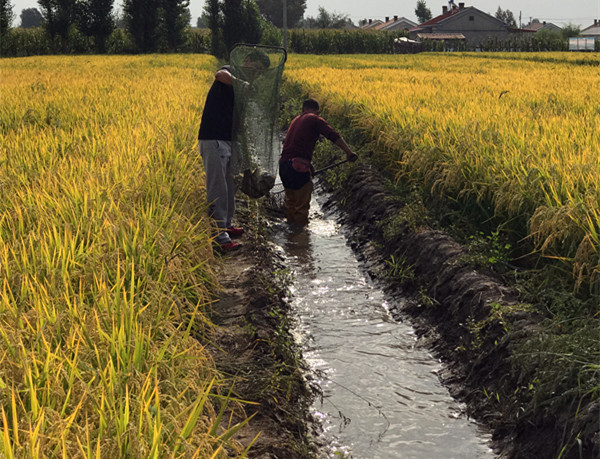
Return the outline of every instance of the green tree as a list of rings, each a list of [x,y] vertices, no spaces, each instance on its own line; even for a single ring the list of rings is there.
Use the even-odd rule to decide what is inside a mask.
[[[32,28],[41,26],[43,18],[41,12],[36,8],[28,8],[22,10],[20,15],[21,23],[20,28]]]
[[[235,43],[242,42],[244,41],[241,36],[241,26],[243,22],[243,9],[242,0],[224,0],[222,5],[223,21],[222,34],[225,46],[225,48],[229,51]]]
[[[173,52],[181,50],[187,39],[186,33],[190,26],[191,16],[189,9],[189,0],[162,0],[159,12],[159,17],[160,21],[159,32],[160,41],[162,45],[160,49]]]
[[[263,28],[259,10],[254,0],[207,0],[204,10],[206,15],[208,28],[211,30],[211,53],[216,56],[222,58],[227,57],[228,52],[235,44],[240,42],[251,43],[260,43]]]
[[[209,20],[207,15],[206,12],[202,12],[204,13],[199,17],[197,18],[196,25],[197,28],[208,28],[208,26]]]
[[[342,29],[352,24],[352,22],[347,15],[338,13],[331,13],[320,6],[318,15],[316,18],[312,17],[308,17],[300,22],[304,28],[317,29]]]
[[[283,0],[256,0],[260,12],[265,19],[278,27],[283,27]],[[291,28],[295,27],[302,19],[306,9],[306,0],[287,0],[287,26]]]
[[[581,31],[580,26],[575,25],[571,23],[570,23],[563,27],[561,31],[562,37],[566,40],[568,40],[568,38],[575,37],[579,36]]]
[[[425,0],[418,0],[416,6],[415,10],[415,14],[420,24],[428,21],[432,19],[432,15],[431,11],[427,6]]]
[[[112,13],[114,0],[80,0],[78,4],[77,17],[77,22],[79,26],[79,30],[86,35],[94,37],[94,44],[96,52],[103,53],[106,51],[106,42],[115,27],[115,22]]]
[[[5,35],[11,27],[14,18],[13,7],[10,0],[0,0],[0,36],[5,36]]]
[[[243,0],[243,16],[244,22],[242,23],[241,40],[247,43],[251,43],[256,44],[260,43],[262,36],[262,31],[263,29],[260,11],[255,0]]]
[[[534,38],[534,51],[557,51],[566,50],[567,44],[563,38],[561,31],[546,29],[540,29],[535,33]]]
[[[70,47],[70,36],[72,28],[76,22],[76,17],[77,9],[76,0],[37,0],[44,20],[43,22],[45,29],[52,41],[57,37],[60,38],[62,51],[67,52]]]
[[[221,5],[219,0],[206,0],[204,11],[207,20],[205,25],[211,30],[211,54],[218,57],[222,57],[226,55],[226,49],[224,43],[222,31],[222,24],[223,20],[221,10]]]
[[[508,9],[504,10],[502,10],[499,6],[498,9],[495,14],[495,17],[500,20],[506,24],[510,27],[515,28],[517,28],[517,23],[513,13],[509,10]]]
[[[223,21],[222,34],[225,46],[228,51],[233,47],[233,45],[239,42],[244,42],[242,31],[244,18],[244,7],[243,0],[224,0],[222,5]]]
[[[133,38],[138,52],[147,53],[156,51],[158,46],[158,33],[160,0],[125,0],[123,4],[123,14],[127,29]]]

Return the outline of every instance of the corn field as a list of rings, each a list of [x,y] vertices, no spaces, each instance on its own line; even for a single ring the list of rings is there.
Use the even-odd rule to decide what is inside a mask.
[[[396,177],[423,183],[431,195],[473,200],[492,207],[495,215],[507,221],[521,219],[527,222],[525,232],[535,251],[548,259],[559,260],[572,272],[575,285],[600,281],[600,107],[599,56],[559,53],[478,55],[463,53],[456,55],[445,54],[378,56],[290,56],[287,66],[287,78],[310,88],[311,92],[325,100],[331,110],[345,113],[351,117],[355,126],[365,132],[383,150]]]
[[[211,302],[210,290],[216,283],[212,267],[211,226],[206,217],[203,174],[194,146],[204,97],[212,81],[216,61],[206,56],[82,57],[45,57],[0,60],[0,282],[0,449],[3,457],[226,457],[224,447],[237,448],[230,438],[239,425],[224,431],[219,407],[228,401],[209,353],[195,336],[209,336],[212,324],[204,316]]]

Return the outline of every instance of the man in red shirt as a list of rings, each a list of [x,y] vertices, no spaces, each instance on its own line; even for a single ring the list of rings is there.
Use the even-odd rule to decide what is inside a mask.
[[[284,205],[286,218],[289,222],[302,226],[307,225],[311,196],[313,188],[312,177],[314,170],[311,163],[316,143],[322,135],[346,153],[348,160],[352,162],[359,156],[351,150],[339,133],[332,128],[320,115],[320,108],[318,102],[313,99],[308,99],[303,102],[301,114],[292,120],[287,131],[279,164],[279,172],[285,191]]]

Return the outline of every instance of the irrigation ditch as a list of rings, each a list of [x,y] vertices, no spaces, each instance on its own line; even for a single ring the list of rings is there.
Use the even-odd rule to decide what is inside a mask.
[[[390,297],[403,296],[391,314],[412,324],[421,346],[428,349],[443,364],[437,375],[453,398],[464,405],[466,415],[490,429],[494,454],[503,458],[600,458],[600,404],[596,389],[579,385],[580,369],[558,369],[557,362],[569,362],[569,348],[544,349],[541,343],[546,336],[561,336],[561,326],[548,319],[542,304],[535,304],[517,285],[480,261],[488,258],[490,248],[462,245],[446,231],[422,201],[399,191],[375,156],[369,160],[328,171],[319,177],[319,184],[328,196],[322,208],[338,215],[338,223],[362,268]],[[308,368],[294,339],[288,288],[292,281],[284,259],[272,244],[272,227],[283,215],[261,201],[241,201],[239,217],[248,230],[242,251],[224,259],[222,281],[224,289],[221,299],[215,306],[215,322],[220,328],[216,356],[217,366],[235,381],[236,397],[254,403],[246,406],[237,416],[255,415],[240,437],[242,444],[254,443],[249,457],[290,458],[321,457],[318,427],[311,414],[311,404],[319,394],[305,377]],[[361,134],[352,131],[351,121],[337,118],[332,125],[343,125],[344,137],[354,145],[365,145]],[[330,153],[319,151],[316,167],[324,167],[339,160]],[[298,93],[285,104],[284,112],[298,107]],[[579,344],[599,343],[594,332]]]
[[[494,448],[500,457],[522,458],[597,457],[599,450],[599,405],[590,398],[577,406],[556,394],[555,404],[543,402],[543,407],[533,405],[532,368],[518,363],[514,357],[544,332],[543,317],[529,305],[523,303],[517,290],[492,272],[474,264],[467,249],[456,242],[447,234],[423,224],[424,209],[413,208],[392,192],[376,168],[367,165],[350,170],[343,186],[333,193],[329,205],[342,206],[342,223],[353,230],[349,233],[351,244],[368,270],[385,284],[388,292],[410,293],[412,301],[405,302],[401,312],[409,316],[421,339],[427,342],[434,354],[444,362],[441,380],[455,398],[466,404],[468,415],[486,424],[492,430]]]
[[[597,458],[600,450],[599,425],[599,404],[591,399],[579,399],[579,404],[564,402],[575,398],[560,397],[540,407],[533,404],[532,369],[515,362],[514,354],[521,351],[544,330],[543,317],[520,299],[518,291],[493,273],[473,263],[467,249],[456,242],[447,234],[423,224],[423,209],[415,209],[396,195],[375,166],[361,164],[350,166],[339,176],[321,182],[330,195],[323,207],[339,210],[339,224],[363,268],[390,295],[401,295],[406,298],[393,313],[408,320],[416,331],[421,346],[427,347],[443,364],[438,376],[451,395],[466,407],[466,414],[491,429],[494,453],[500,458]],[[215,308],[215,322],[220,328],[216,366],[236,380],[236,396],[254,404],[245,406],[245,415],[256,415],[248,429],[244,429],[239,440],[245,444],[255,441],[249,457],[305,458],[319,457],[318,430],[309,407],[317,394],[304,377],[307,365],[291,335],[290,306],[288,302],[289,271],[269,239],[269,229],[275,217],[256,202],[243,201],[241,218],[249,230],[242,251],[224,260],[222,277],[225,290]]]

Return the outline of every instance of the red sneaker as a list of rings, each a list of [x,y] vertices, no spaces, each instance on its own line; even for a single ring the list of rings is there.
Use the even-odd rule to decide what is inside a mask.
[[[244,232],[243,228],[239,227],[232,226],[226,230],[230,237],[232,238],[236,238],[241,237]]]
[[[224,252],[228,252],[235,251],[241,248],[243,246],[242,245],[236,242],[231,241],[226,243],[218,245],[218,247],[219,251]]]

